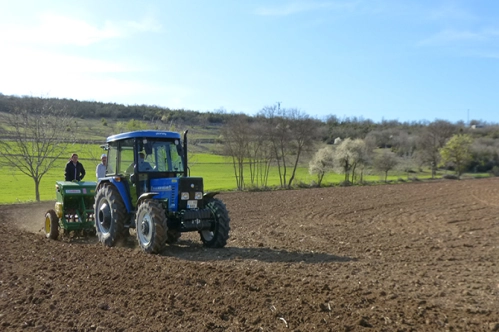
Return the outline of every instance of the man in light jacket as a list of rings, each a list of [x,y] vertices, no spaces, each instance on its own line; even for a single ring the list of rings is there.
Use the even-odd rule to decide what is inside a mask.
[[[101,163],[98,164],[96,168],[96,177],[97,179],[102,178],[104,178],[106,175],[107,159],[107,155],[106,154],[102,154],[101,157]]]

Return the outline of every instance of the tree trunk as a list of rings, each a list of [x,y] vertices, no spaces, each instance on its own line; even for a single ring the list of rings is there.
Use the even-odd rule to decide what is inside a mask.
[[[295,161],[292,172],[292,174],[289,180],[288,187],[289,188],[291,188],[292,183],[294,179],[296,171],[299,161],[300,156],[302,151],[301,146],[298,150]]]
[[[34,179],[35,185],[35,192],[36,202],[40,202],[39,184],[40,183],[39,179],[34,178],[36,179]]]

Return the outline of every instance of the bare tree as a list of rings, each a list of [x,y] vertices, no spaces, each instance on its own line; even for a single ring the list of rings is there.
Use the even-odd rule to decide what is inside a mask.
[[[224,144],[224,153],[232,158],[234,173],[238,190],[244,190],[244,161],[248,154],[248,146],[251,137],[251,133],[248,124],[248,117],[245,115],[239,115],[232,118],[226,125],[222,127],[221,132]]]
[[[315,141],[320,131],[320,121],[311,118],[306,114],[296,109],[282,109],[278,106],[264,107],[258,115],[264,119],[268,134],[267,136],[272,148],[272,152],[277,164],[281,187],[291,187],[295,177],[296,171],[303,153],[312,149]],[[291,174],[288,180],[288,168],[291,168]]]
[[[374,157],[374,150],[376,147],[373,141],[366,139],[362,140],[358,139],[359,158],[358,159],[357,164],[355,169],[360,172],[360,177],[359,181],[363,183],[363,178],[364,172],[367,167],[372,164],[372,161]],[[356,177],[355,170],[353,173],[353,177]]]
[[[296,109],[291,109],[287,111],[287,118],[290,119],[290,128],[292,133],[291,140],[291,144],[292,152],[289,156],[295,159],[292,162],[293,168],[288,184],[288,188],[290,188],[295,177],[296,171],[301,157],[304,152],[310,151],[313,147],[319,132],[320,122],[311,118],[306,114]]]
[[[284,188],[287,183],[287,158],[290,151],[291,132],[290,127],[290,121],[285,116],[285,110],[280,108],[280,104],[276,106],[265,107],[259,112],[259,116],[263,118],[268,135],[268,139],[271,145],[273,155],[277,164],[277,166],[280,182],[280,186]]]
[[[393,139],[395,130],[392,128],[389,129],[379,130],[380,129],[370,131],[366,136],[366,139],[368,139],[375,142],[376,146],[382,148],[391,148],[394,142]]]
[[[22,106],[16,107],[15,111],[6,116],[6,122],[1,135],[8,138],[0,141],[0,158],[2,166],[17,170],[33,179],[35,186],[35,195],[36,201],[40,201],[39,186],[43,177],[52,167],[57,159],[67,152],[69,146],[73,144],[76,124],[63,110],[55,110],[46,100],[39,98],[30,98],[24,102]]]
[[[250,175],[250,182],[253,187],[266,187],[268,182],[268,177],[273,157],[271,146],[268,140],[265,126],[256,122],[250,124],[251,136],[248,143],[248,160]]]
[[[237,183],[240,190],[244,189],[245,184],[244,177],[244,169],[249,170],[249,177],[251,185],[259,185],[266,186],[271,164],[275,160],[279,174],[281,187],[291,187],[301,158],[304,153],[310,151],[317,136],[320,121],[312,119],[307,115],[295,109],[282,109],[273,106],[262,109],[259,115],[259,121],[253,121],[250,117],[242,115],[232,118],[222,129],[226,154],[232,157]],[[288,170],[291,169],[291,175],[288,179]]]
[[[400,130],[392,138],[392,150],[395,151],[398,156],[405,157],[412,157],[413,152],[415,148],[415,139],[412,135],[411,137],[406,131]]]
[[[447,140],[451,138],[456,131],[456,127],[448,121],[442,120],[437,120],[437,121],[430,123],[423,131],[419,137],[417,144],[418,152],[418,156],[422,163],[431,167],[432,173],[432,178],[434,178],[437,166],[440,162],[440,149],[445,146]]]
[[[384,181],[386,182],[387,180],[387,175],[389,171],[395,168],[395,167],[398,163],[398,161],[395,155],[391,152],[386,149],[374,159],[374,168],[379,171],[384,173],[385,177]]]

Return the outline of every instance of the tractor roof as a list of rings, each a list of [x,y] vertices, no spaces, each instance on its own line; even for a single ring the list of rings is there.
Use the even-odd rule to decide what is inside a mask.
[[[111,142],[121,140],[133,138],[161,138],[180,139],[181,137],[179,133],[175,132],[164,131],[148,130],[143,130],[141,131],[137,131],[122,133],[110,136],[107,139],[107,143]]]

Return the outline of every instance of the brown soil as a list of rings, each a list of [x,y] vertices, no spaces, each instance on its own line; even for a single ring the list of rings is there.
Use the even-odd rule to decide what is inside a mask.
[[[169,246],[159,255],[147,255],[132,245],[106,248],[94,239],[65,238],[55,241],[46,239],[42,230],[45,211],[53,207],[53,202],[0,207],[0,331],[346,331],[499,331],[499,178],[392,185],[251,193],[224,193],[219,195],[230,211],[232,230],[228,245],[223,249],[203,249],[197,233],[183,234],[178,245]]]

